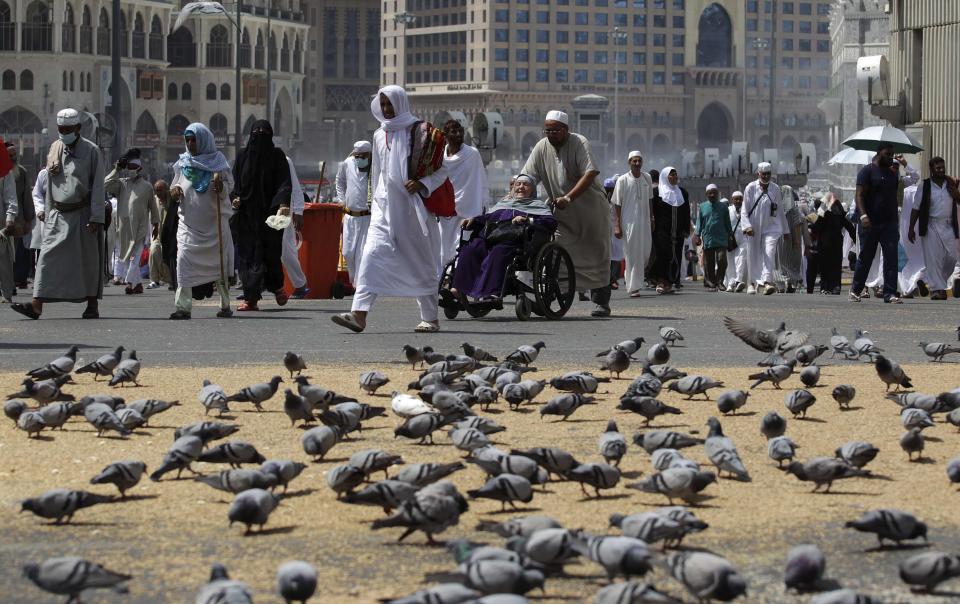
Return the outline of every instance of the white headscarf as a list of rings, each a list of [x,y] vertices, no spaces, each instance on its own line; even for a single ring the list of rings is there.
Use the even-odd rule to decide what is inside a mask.
[[[668,179],[670,172],[676,168],[668,166],[661,171],[659,177],[659,193],[662,200],[669,205],[674,207],[678,207],[684,203],[684,199],[681,191],[679,185],[671,185]]]
[[[380,89],[371,102],[371,110],[374,117],[379,121],[382,128],[389,132],[408,128],[418,120],[410,112],[410,107],[407,93],[402,87],[395,85],[389,85]],[[385,95],[390,101],[395,113],[395,117],[388,119],[383,116],[379,99],[380,94]]]

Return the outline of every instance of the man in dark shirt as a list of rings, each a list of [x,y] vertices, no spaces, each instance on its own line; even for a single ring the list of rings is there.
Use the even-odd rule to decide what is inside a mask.
[[[861,169],[857,175],[855,200],[859,217],[858,236],[860,247],[850,293],[850,299],[859,303],[868,273],[879,245],[883,254],[883,302],[898,304],[902,303],[897,291],[898,275],[898,249],[899,237],[897,200],[899,177],[894,165],[893,144],[882,142],[878,145],[877,153],[872,162]]]

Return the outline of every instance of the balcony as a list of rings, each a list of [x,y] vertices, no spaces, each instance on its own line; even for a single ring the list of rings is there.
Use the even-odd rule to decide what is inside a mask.
[[[16,23],[7,22],[5,23],[0,23],[0,51],[14,51],[16,47]]]
[[[163,60],[163,46],[164,38],[162,34],[151,33],[149,36],[149,58],[153,60]]]
[[[52,24],[39,24],[25,23],[22,27],[22,50],[29,52],[48,52],[52,51]]]
[[[741,70],[736,68],[723,68],[693,67],[688,70],[688,81],[692,81],[697,88],[735,88],[740,86]]]
[[[208,43],[206,46],[206,67],[230,67],[233,65],[232,58],[232,44],[228,43]]]

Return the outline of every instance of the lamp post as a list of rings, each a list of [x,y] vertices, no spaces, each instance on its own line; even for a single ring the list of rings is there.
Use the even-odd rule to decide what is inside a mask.
[[[406,51],[405,32],[407,27],[413,24],[416,20],[416,16],[412,13],[405,11],[395,14],[394,18],[395,22],[400,28],[401,33],[400,36],[402,43],[402,49],[399,53],[400,84],[401,87],[405,86],[406,64]]]
[[[273,45],[271,41],[271,24],[272,0],[266,0],[267,18],[267,50],[266,73],[267,101],[266,114],[266,119],[272,121],[272,74],[271,57],[273,49]]]
[[[775,40],[776,26],[777,0],[772,0],[771,5],[771,17],[770,46],[770,65],[769,72],[770,84],[768,102],[768,113],[769,117],[768,132],[768,136],[772,148],[777,148],[774,137],[774,98],[776,54],[776,38]]]
[[[620,140],[619,117],[619,72],[617,60],[618,52],[617,48],[623,45],[627,42],[627,33],[623,31],[618,27],[615,27],[611,35],[614,47],[614,58],[613,56],[615,82],[614,95],[614,165],[618,165],[620,160]]]
[[[121,100],[122,96],[120,91],[121,81],[121,59],[120,55],[121,47],[121,33],[120,29],[121,17],[120,0],[112,0],[111,61],[111,76],[112,86],[110,114],[114,122],[114,140],[112,152],[112,159],[117,160],[122,152],[121,148],[123,144],[123,126],[121,116]]]
[[[235,60],[235,137],[235,158],[239,157],[241,149],[242,127],[242,118],[241,114],[242,110],[242,91],[241,58],[242,30],[241,23],[241,8],[242,4],[241,0],[236,0],[236,37]]]

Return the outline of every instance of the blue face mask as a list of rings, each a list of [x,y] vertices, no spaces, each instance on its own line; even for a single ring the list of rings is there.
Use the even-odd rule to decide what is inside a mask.
[[[78,136],[78,132],[71,132],[66,134],[62,133],[58,133],[59,138],[64,144],[68,145],[72,145],[77,140]]]
[[[368,167],[370,162],[370,160],[365,158],[356,158],[356,163],[358,167],[358,168],[363,169]]]

